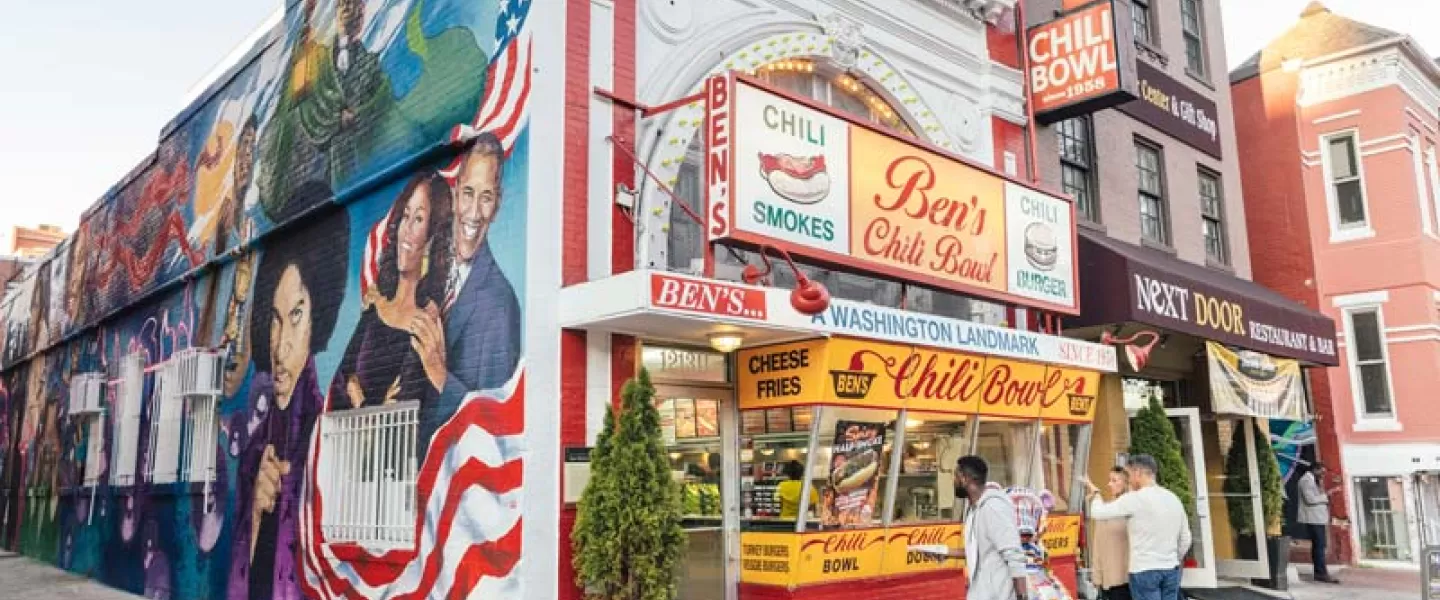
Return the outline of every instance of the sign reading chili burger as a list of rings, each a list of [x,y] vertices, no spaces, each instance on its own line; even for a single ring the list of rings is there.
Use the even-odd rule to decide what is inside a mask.
[[[1072,203],[934,149],[835,114],[802,100],[774,92],[747,77],[731,74],[710,79],[706,88],[707,123],[704,138],[706,143],[707,227],[711,240],[750,245],[771,244],[816,262],[874,272],[925,285],[1076,315],[1075,234]]]
[[[1133,47],[1128,10],[1126,3],[1100,2],[1065,14],[1055,20],[1032,27],[1027,32],[1029,96],[1037,121],[1046,124],[1120,104],[1135,99]]]

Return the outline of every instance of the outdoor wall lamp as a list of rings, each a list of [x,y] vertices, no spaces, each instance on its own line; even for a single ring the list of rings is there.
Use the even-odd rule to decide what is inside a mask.
[[[762,244],[757,249],[757,253],[764,265],[764,270],[748,263],[742,271],[742,279],[748,284],[754,285],[761,282],[768,283],[768,279],[773,267],[766,252],[774,252],[784,259],[792,271],[797,283],[796,288],[791,293],[790,299],[792,306],[799,312],[806,315],[815,315],[827,309],[830,303],[831,297],[824,285],[807,277],[795,264],[788,253],[782,249]]]
[[[707,335],[710,346],[714,349],[719,352],[728,354],[740,348],[744,342],[744,335],[738,332],[714,332]]]

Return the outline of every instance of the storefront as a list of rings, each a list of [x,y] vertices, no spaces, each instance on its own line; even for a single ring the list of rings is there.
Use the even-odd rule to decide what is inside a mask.
[[[1083,314],[1067,336],[1113,343],[1122,357],[1119,375],[1103,377],[1089,467],[1091,472],[1110,467],[1129,450],[1129,416],[1156,398],[1177,427],[1197,500],[1191,523],[1196,539],[1185,569],[1185,587],[1213,587],[1222,579],[1268,578],[1259,468],[1256,449],[1270,443],[1271,421],[1308,422],[1311,418],[1304,367],[1331,366],[1337,363],[1335,326],[1330,319],[1254,283],[1217,270],[1182,261],[1167,253],[1131,245],[1090,232],[1080,233],[1079,258],[1086,282],[1082,290]]]

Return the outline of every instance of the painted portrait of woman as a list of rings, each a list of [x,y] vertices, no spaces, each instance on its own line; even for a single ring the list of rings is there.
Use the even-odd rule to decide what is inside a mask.
[[[317,219],[303,231],[287,232],[264,249],[254,280],[254,307],[250,313],[250,335],[255,373],[251,382],[248,409],[256,426],[254,434],[247,436],[239,453],[238,499],[227,594],[230,599],[257,598],[299,600],[297,546],[300,495],[310,434],[322,409],[323,397],[317,378],[314,355],[325,348],[331,336],[345,289],[349,230],[347,213],[339,209]]]
[[[432,170],[415,175],[396,198],[386,216],[385,243],[381,252],[376,283],[364,300],[365,308],[330,388],[331,409],[344,409],[414,400],[424,403],[433,400],[440,393],[427,376],[412,338],[413,322],[427,314],[437,319],[444,302],[451,253],[451,191],[445,181]]]

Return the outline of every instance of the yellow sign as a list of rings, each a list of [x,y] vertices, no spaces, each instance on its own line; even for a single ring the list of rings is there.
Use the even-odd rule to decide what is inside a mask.
[[[801,405],[824,404],[967,415],[979,415],[1023,419],[1045,418],[1049,421],[1084,422],[1093,421],[1098,372],[981,355],[844,338],[754,348],[740,353],[739,396],[741,410]]]
[[[963,527],[956,522],[925,525],[809,533],[773,533],[747,532],[741,534],[741,579],[747,583],[788,587],[945,571],[961,571],[964,567],[964,560],[943,558],[912,551],[913,546],[943,544],[959,555],[963,550]],[[1079,540],[1080,516],[1058,515],[1048,517],[1042,541],[1051,559],[1075,555]]]

